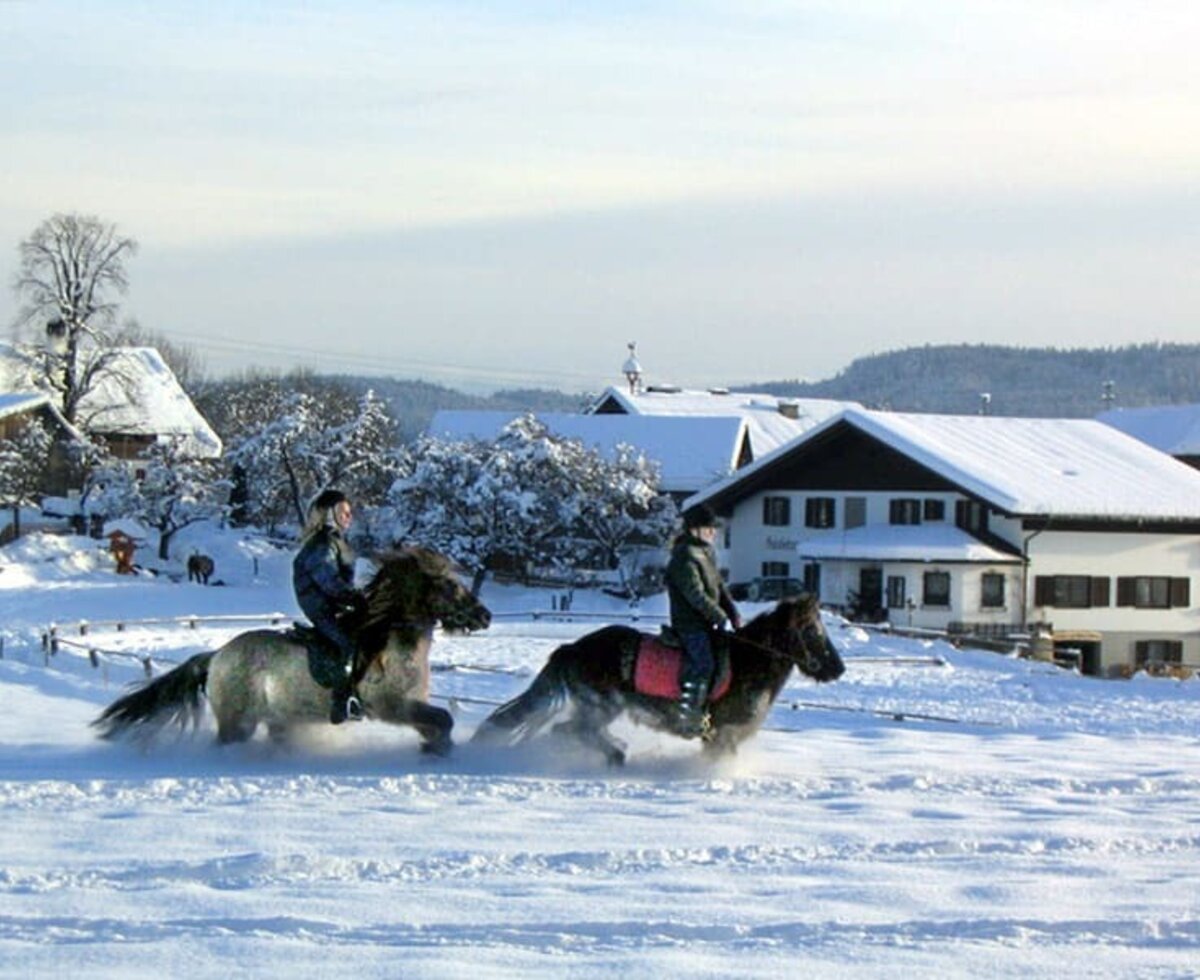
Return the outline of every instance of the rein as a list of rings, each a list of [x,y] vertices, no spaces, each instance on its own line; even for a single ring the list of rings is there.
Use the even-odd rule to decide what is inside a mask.
[[[782,660],[793,666],[803,670],[813,666],[813,655],[809,650],[807,644],[802,642],[801,646],[804,654],[805,668],[801,668],[796,658],[757,641],[746,638],[742,634],[748,626],[741,631],[737,631],[732,634],[738,641],[763,654],[772,660]],[[805,630],[815,625],[812,621],[799,630],[802,637]]]

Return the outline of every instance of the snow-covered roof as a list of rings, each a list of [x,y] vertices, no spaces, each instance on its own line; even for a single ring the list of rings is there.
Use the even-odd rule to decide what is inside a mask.
[[[535,415],[554,435],[577,440],[605,455],[611,455],[619,444],[628,444],[660,465],[661,489],[677,493],[693,492],[727,475],[735,468],[746,424],[738,417],[701,417],[691,418],[544,412]],[[499,411],[443,410],[436,413],[428,429],[430,435],[443,439],[495,439],[501,430],[519,414]]]
[[[634,393],[612,386],[599,396],[589,411],[598,414],[615,409],[631,415],[704,417],[709,416],[737,417],[746,421],[755,458],[763,456],[848,407],[857,407],[857,403],[822,399],[795,399],[766,394],[728,391],[724,389],[690,390],[667,386],[649,386]]]
[[[719,496],[736,495],[737,486],[803,449],[838,425],[849,425],[906,456],[1002,512],[1020,516],[1046,516],[1130,520],[1200,520],[1200,472],[1130,436],[1096,420],[1023,418],[892,413],[850,408],[767,457],[761,459],[687,501],[688,506]]]
[[[1019,557],[987,545],[960,528],[947,524],[922,523],[917,525],[874,525],[845,530],[819,531],[799,542],[796,553],[802,558],[883,561],[907,561],[1005,563],[1019,562]]]
[[[1200,456],[1200,404],[1177,405],[1116,409],[1105,412],[1097,416],[1098,420],[1173,456]]]
[[[152,348],[119,348],[108,367],[80,403],[79,418],[88,420],[87,428],[95,432],[150,436],[181,436],[185,452],[198,458],[212,458],[220,455],[222,447],[219,437],[198,411],[158,352]],[[0,390],[28,396],[38,394],[32,362],[26,355],[7,344],[0,344]]]
[[[92,415],[91,429],[103,432],[182,437],[184,451],[198,458],[212,458],[220,455],[222,447],[219,437],[196,408],[158,352],[152,348],[121,348],[110,364],[110,368],[81,402],[80,416]]]
[[[0,394],[0,419],[12,415],[25,413],[49,402],[48,397],[44,394],[36,392],[9,392]]]

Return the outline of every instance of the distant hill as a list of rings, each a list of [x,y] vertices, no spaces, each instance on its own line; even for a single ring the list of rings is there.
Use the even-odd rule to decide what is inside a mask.
[[[980,411],[983,393],[989,394],[989,414],[1034,417],[1091,417],[1110,407],[1200,403],[1200,344],[1147,344],[1115,348],[1087,349],[1023,348],[988,345],[928,345],[858,358],[831,379],[816,382],[786,381],[749,384],[746,389],[784,396],[855,400],[869,407],[901,411],[972,415]]]
[[[987,392],[989,414],[1034,417],[1092,417],[1109,407],[1200,403],[1200,344],[1151,344],[1095,349],[1026,348],[963,344],[914,347],[858,358],[831,379],[814,382],[791,380],[751,383],[738,388],[787,397],[807,397],[857,401],[870,408],[953,414],[979,413],[983,394]],[[510,411],[580,411],[592,400],[589,396],[542,389],[505,390],[486,396],[472,395],[436,384],[376,377],[338,376],[339,380],[358,390],[372,389],[389,403],[405,441],[423,432],[438,409],[490,409]]]

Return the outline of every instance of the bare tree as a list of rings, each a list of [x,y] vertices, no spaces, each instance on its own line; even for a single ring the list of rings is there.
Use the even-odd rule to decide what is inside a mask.
[[[44,384],[57,395],[63,416],[71,425],[76,422],[80,403],[114,354],[108,332],[114,323],[119,305],[116,299],[129,289],[124,260],[136,252],[136,240],[118,234],[116,226],[89,215],[57,214],[41,224],[19,247],[20,267],[14,286],[23,303],[18,315],[17,327],[44,323],[48,338],[44,348]]]

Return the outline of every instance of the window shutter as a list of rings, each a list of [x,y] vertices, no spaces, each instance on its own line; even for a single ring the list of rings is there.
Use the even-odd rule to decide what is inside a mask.
[[[1090,605],[1093,607],[1106,607],[1110,606],[1110,579],[1107,577],[1093,577],[1091,580],[1090,593]]]
[[[1186,578],[1172,578],[1170,584],[1170,603],[1171,607],[1185,607],[1190,605],[1190,579]]]
[[[1116,603],[1117,607],[1130,606],[1136,605],[1136,579],[1132,577],[1118,577],[1117,582],[1117,599]]]
[[[1054,602],[1054,580],[1053,576],[1035,576],[1035,605],[1042,606],[1051,606]]]

